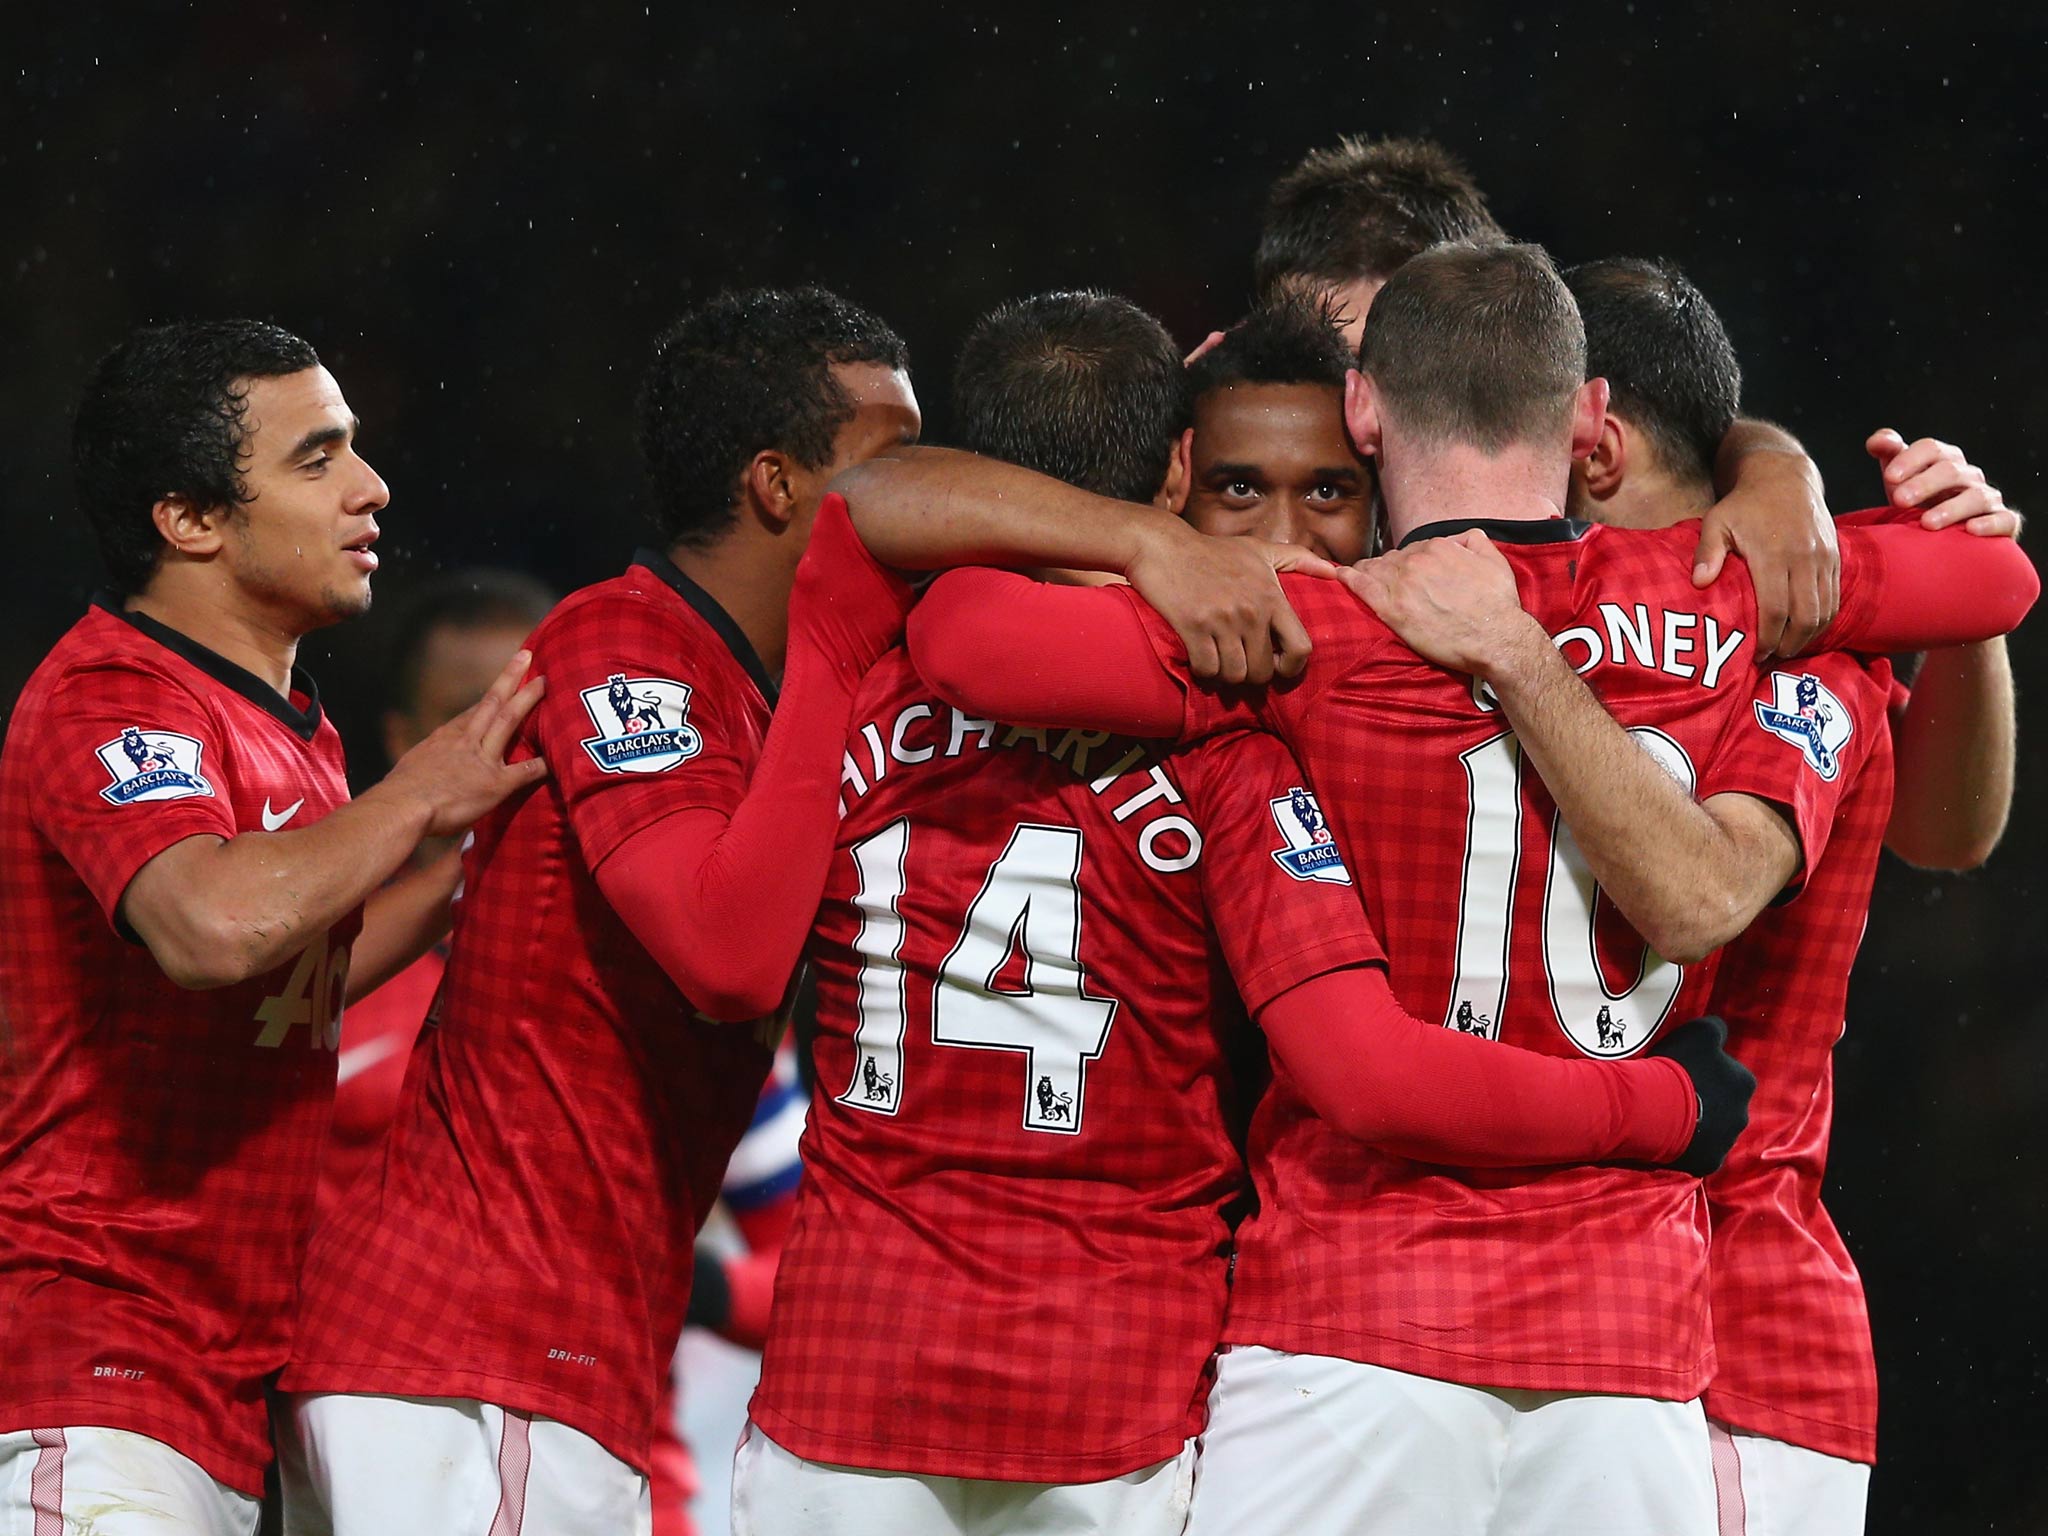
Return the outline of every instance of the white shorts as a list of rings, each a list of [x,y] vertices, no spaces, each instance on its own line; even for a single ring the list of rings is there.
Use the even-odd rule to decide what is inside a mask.
[[[1234,1346],[1221,1354],[1200,1456],[1189,1536],[1528,1536],[1716,1536],[1714,1489],[1705,1422],[1700,1406],[1639,1397],[1475,1388],[1335,1358]]]
[[[285,1536],[521,1536],[646,1536],[652,1529],[647,1477],[613,1456],[590,1437],[553,1420],[473,1400],[311,1393],[283,1398],[276,1425]]]
[[[1720,1536],[1863,1536],[1870,1474],[1870,1466],[1709,1422],[1714,1476],[1720,1511]]]
[[[750,1422],[741,1436],[733,1472],[732,1536],[1011,1536],[1180,1536],[1186,1531],[1196,1443],[1188,1441],[1178,1456],[1115,1479],[1080,1484],[1023,1483],[868,1470],[806,1461],[780,1446]]]
[[[254,1536],[259,1514],[259,1500],[219,1483],[187,1456],[156,1439],[121,1429],[89,1426],[14,1431],[0,1435],[0,1536],[72,1536],[88,1530],[99,1536],[159,1536],[168,1531],[206,1536]]]

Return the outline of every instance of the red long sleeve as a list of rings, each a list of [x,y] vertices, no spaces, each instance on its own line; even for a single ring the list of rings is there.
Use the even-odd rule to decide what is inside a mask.
[[[1004,569],[964,568],[947,573],[932,584],[909,617],[905,636],[914,665],[938,695],[979,717],[1026,725],[1079,726],[1153,738],[1176,738],[1181,732],[1186,703],[1180,688],[1158,661],[1142,624],[1124,595],[1109,588],[1049,584]]]
[[[1675,1061],[1659,1057],[1607,1063],[1554,1057],[1423,1023],[1402,1009],[1379,967],[1356,967],[1323,975],[1279,995],[1257,1015],[1276,1061],[1319,1116],[1350,1136],[1421,1161],[1469,1167],[1507,1167],[1618,1160],[1667,1162],[1684,1152],[1696,1128],[1698,1100],[1690,1078]]]
[[[856,690],[866,671],[899,636],[909,588],[876,565],[855,536],[839,497],[824,502],[796,580],[786,672],[767,740],[744,797],[730,816],[711,809],[684,810],[653,823],[623,841],[594,871],[602,892],[635,936],[700,1012],[722,1022],[746,1022],[775,1012],[799,958],[822,893],[837,826],[840,767]]]
[[[2040,579],[2015,539],[1977,537],[1959,526],[1932,532],[1918,526],[1918,513],[1885,508],[1850,514],[1837,521],[1842,559],[1841,608],[1820,642],[1827,648],[1874,652],[1916,651],[1972,643],[2008,633],[2020,623],[2040,594]]]

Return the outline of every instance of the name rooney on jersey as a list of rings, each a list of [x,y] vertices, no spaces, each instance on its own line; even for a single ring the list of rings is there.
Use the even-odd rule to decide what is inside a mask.
[[[1597,623],[1578,624],[1554,633],[1550,640],[1577,674],[1582,676],[1602,666],[1636,666],[1691,680],[1710,690],[1719,686],[1728,663],[1736,658],[1748,636],[1741,629],[1724,629],[1716,615],[1659,608],[1654,619],[1649,605],[1603,602],[1597,605]],[[1473,700],[1483,712],[1499,708],[1490,688],[1483,680],[1473,679]]]
[[[1169,809],[1184,801],[1152,746],[1102,731],[1014,727],[965,715],[961,710],[933,702],[920,702],[905,707],[888,720],[871,720],[859,726],[860,758],[851,747],[842,756],[840,814],[894,770],[961,756],[964,751],[1027,747],[1068,769],[1098,797],[1105,797],[1115,822],[1135,825],[1137,851],[1146,866],[1162,873],[1178,873],[1197,866],[1203,849],[1200,831],[1190,819]]]

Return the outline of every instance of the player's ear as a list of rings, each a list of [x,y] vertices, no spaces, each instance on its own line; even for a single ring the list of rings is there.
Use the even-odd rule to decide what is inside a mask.
[[[1595,377],[1580,385],[1573,400],[1571,454],[1574,459],[1582,459],[1590,454],[1599,438],[1609,402],[1609,382],[1601,377]]]
[[[1621,488],[1628,469],[1633,434],[1627,423],[1610,412],[1603,415],[1598,437],[1591,451],[1577,467],[1583,480],[1587,494],[1596,500],[1607,500]]]
[[[1362,459],[1375,458],[1380,448],[1382,432],[1375,391],[1369,378],[1356,368],[1346,371],[1344,409],[1346,427],[1354,447]]]
[[[1154,500],[1155,506],[1176,516],[1183,515],[1191,487],[1191,450],[1193,428],[1182,431],[1171,452],[1166,471]]]
[[[792,522],[799,507],[795,465],[779,450],[767,449],[755,454],[742,476],[743,495],[749,511],[772,532],[781,532]]]
[[[186,495],[171,495],[158,500],[152,507],[152,519],[160,535],[173,551],[188,558],[207,559],[218,553],[224,541],[226,524],[231,513],[227,507],[203,508]]]

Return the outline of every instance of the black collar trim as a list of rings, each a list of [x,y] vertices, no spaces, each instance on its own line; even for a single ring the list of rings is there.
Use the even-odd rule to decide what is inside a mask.
[[[294,665],[291,676],[293,686],[310,700],[303,712],[263,679],[176,630],[143,613],[125,609],[119,597],[109,593],[96,594],[92,603],[171,651],[221,684],[271,714],[303,741],[312,742],[323,717],[317,684],[309,674]]]
[[[632,563],[647,569],[663,581],[716,632],[736,660],[757,685],[772,711],[778,697],[777,687],[757,653],[739,626],[712,596],[684,574],[664,554],[643,546],[635,551]]]
[[[1573,542],[1587,535],[1592,525],[1575,517],[1540,519],[1455,519],[1426,524],[1411,531],[1398,545],[1402,548],[1424,539],[1454,535],[1469,530],[1479,530],[1497,543],[1540,544]]]

